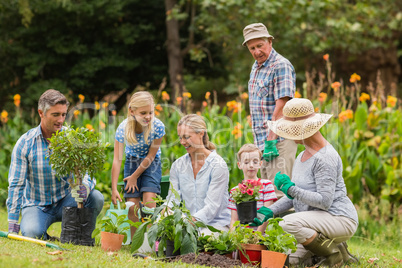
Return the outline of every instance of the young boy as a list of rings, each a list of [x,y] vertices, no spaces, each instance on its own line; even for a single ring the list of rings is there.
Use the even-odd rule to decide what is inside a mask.
[[[238,167],[242,170],[244,175],[244,179],[254,180],[258,180],[257,174],[262,164],[261,158],[262,154],[260,150],[253,144],[244,144],[240,149],[237,155],[237,161]],[[269,207],[271,205],[277,200],[273,184],[268,180],[261,180],[262,186],[259,191],[260,194],[259,199],[257,202],[257,210],[263,206]],[[231,211],[231,216],[230,229],[232,230],[234,222],[238,221],[238,216],[235,202],[232,197],[232,191],[239,186],[235,186],[235,187],[231,189],[230,194],[228,207]],[[267,225],[267,221],[256,229],[264,234]]]

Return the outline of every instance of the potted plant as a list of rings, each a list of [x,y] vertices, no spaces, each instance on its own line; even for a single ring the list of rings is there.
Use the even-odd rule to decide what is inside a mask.
[[[215,254],[224,255],[230,258],[232,257],[232,253],[237,249],[235,244],[231,233],[226,231],[221,231],[216,234],[218,235],[213,234],[209,235],[201,235],[198,239],[198,252],[204,252],[208,254]]]
[[[105,251],[117,251],[121,249],[122,243],[125,243],[127,239],[127,230],[129,230],[131,225],[137,225],[131,221],[127,219],[127,215],[119,215],[114,212],[109,212],[113,217],[106,216],[102,218],[99,222],[100,226],[93,231],[92,236],[93,238],[100,234],[101,236],[101,248]]]
[[[236,202],[236,206],[239,219],[241,224],[246,224],[252,222],[257,215],[257,201],[259,197],[259,191],[262,185],[261,180],[243,180],[238,186],[231,191],[232,198]]]
[[[96,172],[102,170],[106,157],[105,150],[108,144],[101,141],[100,134],[82,127],[75,129],[68,126],[63,128],[62,131],[58,131],[49,139],[50,143],[49,148],[49,162],[57,177],[65,179],[69,182],[71,188],[81,184],[85,176],[89,176],[89,179],[93,178]],[[96,224],[96,216],[93,209],[83,207],[83,202],[77,202],[77,207],[63,207],[61,242],[65,243],[69,242],[80,245],[88,245],[93,246],[95,241],[91,236]]]
[[[295,252],[297,248],[297,242],[294,236],[284,231],[282,227],[278,223],[284,219],[278,218],[271,218],[268,222],[264,236],[260,243],[266,246],[267,250],[262,250],[262,258],[261,265],[262,267],[279,268],[283,267],[287,258],[288,252]]]
[[[163,255],[166,248],[166,256],[171,256],[175,254],[185,254],[197,251],[197,239],[199,236],[199,232],[198,228],[203,227],[207,227],[205,224],[199,221],[193,221],[189,210],[185,206],[184,202],[172,202],[173,206],[169,208],[166,204],[169,204],[169,200],[164,200],[160,197],[156,197],[155,202],[163,204],[156,208],[153,215],[144,221],[137,229],[132,239],[132,246],[131,251],[133,252],[139,249],[143,242],[145,233],[147,230],[149,245],[153,248],[156,241],[159,241],[158,248],[158,255]],[[180,200],[178,193],[172,188],[171,189],[177,200]],[[212,231],[216,231],[217,230],[211,227]],[[147,228],[151,223],[151,226],[148,230]]]
[[[234,230],[232,232],[233,240],[236,247],[239,251],[240,259],[242,263],[249,263],[253,265],[258,265],[261,261],[261,251],[267,248],[259,242],[263,240],[263,236],[261,232],[255,231],[251,228],[246,225],[241,225],[239,221],[236,221],[233,226],[234,226]]]

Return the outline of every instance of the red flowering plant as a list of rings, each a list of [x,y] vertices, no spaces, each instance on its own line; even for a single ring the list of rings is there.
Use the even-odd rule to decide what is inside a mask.
[[[259,195],[259,191],[262,185],[262,184],[260,180],[261,179],[255,180],[247,179],[249,180],[243,180],[240,184],[239,182],[238,187],[234,188],[231,193],[232,195],[233,200],[238,204],[243,202],[252,201],[258,201]]]

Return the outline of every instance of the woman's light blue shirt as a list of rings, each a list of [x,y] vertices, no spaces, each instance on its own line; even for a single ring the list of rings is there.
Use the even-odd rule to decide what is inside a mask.
[[[227,164],[214,150],[206,159],[204,164],[198,173],[195,179],[191,163],[191,158],[189,154],[184,155],[175,161],[172,165],[170,173],[170,180],[171,186],[177,191],[194,218],[214,227],[225,226],[230,225],[230,212],[228,208],[227,209],[229,196],[228,192],[229,174]],[[167,198],[171,203],[174,199],[174,195],[170,190]]]

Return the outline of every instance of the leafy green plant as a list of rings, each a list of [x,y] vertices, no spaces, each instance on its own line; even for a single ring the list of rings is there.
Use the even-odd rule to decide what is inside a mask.
[[[291,249],[292,253],[296,251],[297,242],[294,236],[284,231],[282,227],[278,223],[284,219],[280,218],[270,218],[265,233],[265,235],[259,243],[266,246],[268,250],[282,253],[287,254]]]
[[[164,200],[158,197],[154,200],[158,203],[163,203],[162,205],[156,208],[153,215],[147,219],[139,226],[134,235],[131,250],[133,252],[139,249],[143,243],[145,232],[148,232],[148,240],[151,247],[153,247],[157,239],[159,240],[158,253],[162,255],[168,240],[174,241],[174,252],[180,250],[181,255],[197,251],[197,240],[199,236],[199,232],[198,228],[203,228],[208,227],[213,231],[217,231],[214,227],[209,227],[200,221],[193,221],[189,210],[185,206],[184,202],[172,202],[173,206],[169,208],[168,205],[170,200]],[[180,197],[176,191],[171,188],[177,200],[180,200]],[[148,231],[147,231],[148,224],[152,224]]]
[[[252,228],[248,228],[247,225],[243,225],[238,221],[237,221],[233,224],[234,229],[231,233],[232,238],[234,243],[238,249],[241,249],[241,244],[259,244],[259,241],[263,239],[263,237],[262,233],[258,231],[254,231]]]
[[[101,142],[100,134],[83,127],[74,129],[70,126],[62,128],[62,131],[58,131],[50,137],[49,154],[49,161],[57,176],[64,177],[68,177],[68,180],[72,187],[76,185],[80,185],[85,175],[89,174],[92,179],[95,173],[96,172],[101,170],[106,159],[105,149],[109,144]]]
[[[210,235],[201,235],[198,239],[198,250],[200,251],[211,252],[222,255],[230,253],[236,250],[237,249],[235,243],[233,242],[233,238],[230,232],[225,231],[221,231],[216,237],[214,234]]]
[[[135,226],[137,224],[128,219],[127,220],[127,215],[120,215],[118,216],[116,212],[111,212],[111,213],[115,218],[115,220],[109,216],[105,216],[99,221],[100,225],[100,226],[93,231],[92,236],[93,238],[98,235],[99,235],[101,231],[106,232],[124,235],[123,243],[127,242],[127,236],[126,231],[130,229],[130,225]],[[126,225],[126,223],[130,224],[127,227],[122,225]]]

